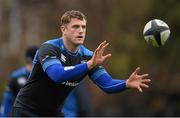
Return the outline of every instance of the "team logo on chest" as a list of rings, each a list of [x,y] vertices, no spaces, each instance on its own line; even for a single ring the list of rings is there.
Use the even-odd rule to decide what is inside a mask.
[[[65,64],[66,61],[66,58],[62,53],[61,56],[61,62],[62,60]]]
[[[67,81],[60,83],[67,86],[75,87],[80,83],[78,82],[72,82]]]

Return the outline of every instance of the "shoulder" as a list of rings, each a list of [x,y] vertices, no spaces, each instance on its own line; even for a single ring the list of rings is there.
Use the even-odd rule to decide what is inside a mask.
[[[60,37],[61,38],[57,38],[51,39],[43,43],[41,46],[48,45],[50,45],[54,47],[61,48],[63,46],[62,43],[62,38]]]
[[[62,42],[62,38],[53,38],[55,39],[51,39],[47,41],[42,44],[41,45],[38,51],[38,53],[43,52],[49,51],[53,51],[62,50],[63,46]]]
[[[22,67],[20,68],[19,68],[11,73],[10,77],[13,78],[17,78],[28,75],[29,73],[29,71],[25,68],[27,67]]]
[[[80,52],[81,56],[83,56],[92,57],[93,53],[92,51],[87,48],[83,45],[80,45],[79,54]]]
[[[47,41],[42,44],[41,45],[39,49],[38,50],[38,54],[40,54],[43,53],[41,54],[52,52],[56,52],[60,50],[61,50],[62,45],[61,47],[61,40],[63,39],[59,38],[54,38],[56,39],[51,39]]]

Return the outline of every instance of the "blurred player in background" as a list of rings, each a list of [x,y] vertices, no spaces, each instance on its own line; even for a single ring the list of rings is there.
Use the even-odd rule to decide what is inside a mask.
[[[87,74],[93,82],[104,91],[108,93],[118,93],[127,89],[128,88],[137,89],[142,93],[142,88],[146,88],[150,87],[146,84],[150,82],[148,78],[148,74],[139,74],[140,70],[139,66],[126,80],[113,79],[110,75],[102,66],[103,62],[112,55],[103,53],[109,44],[105,40],[95,49],[94,53],[88,49],[83,45],[85,38],[86,29],[86,25],[87,21],[85,16],[82,12],[78,11],[68,11],[61,17],[61,24],[60,28],[62,32],[62,37],[50,40],[42,44],[38,50],[38,53],[36,53],[33,63],[34,64],[32,72],[26,84],[19,92],[14,103],[11,113],[12,116],[20,117],[25,116],[32,116],[36,117],[41,116],[63,116],[63,113],[59,113],[59,108],[63,108],[65,100],[71,91],[83,80]]]
[[[4,117],[5,117],[9,116],[10,110],[17,94],[19,91],[25,84],[27,80],[28,76],[29,76],[32,69],[32,61],[36,52],[38,48],[37,46],[31,46],[27,48],[25,54],[25,59],[26,63],[24,67],[19,68],[10,74],[10,78],[8,79],[8,83],[5,89],[5,92],[3,94],[3,99],[2,104],[0,110],[1,108],[0,115]]]

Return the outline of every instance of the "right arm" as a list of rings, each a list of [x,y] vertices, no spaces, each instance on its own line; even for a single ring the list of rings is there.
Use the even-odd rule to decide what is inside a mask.
[[[55,82],[57,83],[61,83],[68,80],[74,80],[82,77],[86,75],[90,69],[94,68],[96,65],[101,64],[105,61],[104,60],[110,56],[110,54],[104,56],[102,55],[104,50],[108,45],[108,43],[104,42],[99,45],[99,46],[95,51],[95,53],[91,60],[90,60],[87,62],[82,64],[78,64],[74,66],[63,66],[58,58],[58,54],[57,53],[53,48],[53,46],[45,44],[47,45],[40,47],[40,49],[38,51],[38,57],[43,68],[44,72],[46,72],[49,77]]]

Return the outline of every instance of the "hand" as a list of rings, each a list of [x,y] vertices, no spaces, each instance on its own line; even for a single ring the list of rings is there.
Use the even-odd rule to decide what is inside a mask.
[[[107,46],[110,44],[105,41],[103,41],[94,52],[94,53],[91,59],[87,62],[89,70],[90,69],[91,69],[97,65],[101,65],[107,58],[111,57],[111,54],[110,53],[105,55],[103,55],[104,51],[107,47]]]
[[[136,69],[130,76],[127,80],[126,83],[127,88],[135,88],[139,90],[139,92],[143,92],[142,88],[149,88],[149,86],[145,83],[148,83],[152,80],[148,79],[149,74],[144,74],[140,75],[138,74],[140,70],[140,67],[139,67],[137,68]]]

